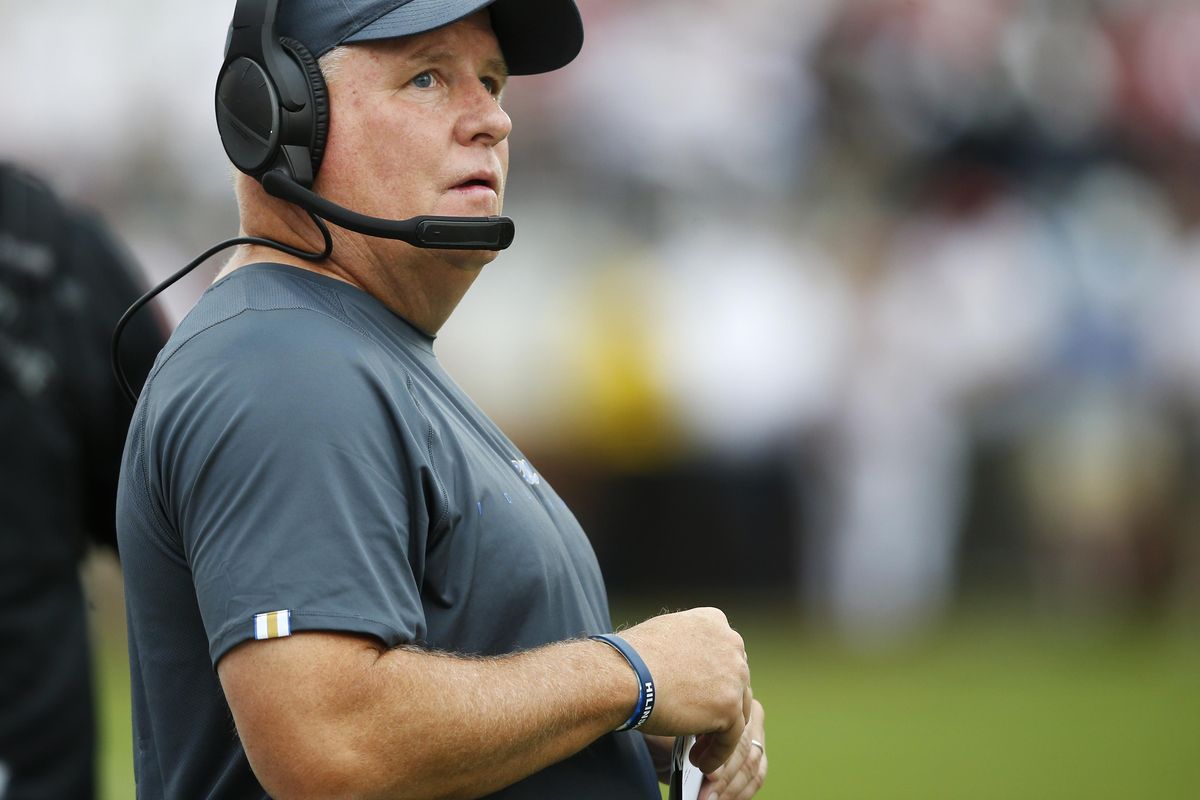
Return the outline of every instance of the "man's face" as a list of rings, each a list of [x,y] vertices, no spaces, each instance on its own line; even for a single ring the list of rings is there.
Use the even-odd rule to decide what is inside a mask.
[[[352,46],[329,78],[331,112],[329,141],[314,189],[336,202],[369,215],[398,219],[419,215],[480,216],[500,214],[508,165],[508,143],[511,121],[498,102],[508,74],[486,10],[458,22],[425,34]],[[387,248],[381,241],[368,244],[373,249]]]

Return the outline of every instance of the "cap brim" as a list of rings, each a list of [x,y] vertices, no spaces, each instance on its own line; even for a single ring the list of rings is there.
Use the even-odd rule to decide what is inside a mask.
[[[571,62],[583,47],[583,27],[578,10],[573,0],[411,0],[380,17],[344,39],[345,44],[420,34],[447,25],[486,7],[490,7],[492,28],[499,42],[510,73],[514,75],[531,75],[555,70]]]

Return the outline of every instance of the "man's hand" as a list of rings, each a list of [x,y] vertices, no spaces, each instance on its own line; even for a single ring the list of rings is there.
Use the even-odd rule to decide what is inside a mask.
[[[747,724],[732,756],[718,769],[705,777],[697,800],[748,800],[756,794],[764,783],[768,766],[765,748],[764,709],[758,701],[754,699],[751,722]]]
[[[641,729],[646,734],[669,735],[704,734],[693,751],[692,762],[705,773],[713,773],[736,752],[751,714],[752,697],[749,686],[749,671],[743,639],[729,625],[725,614],[715,608],[701,608],[652,618],[619,634],[636,649],[648,666],[656,684],[656,703],[650,718]]]

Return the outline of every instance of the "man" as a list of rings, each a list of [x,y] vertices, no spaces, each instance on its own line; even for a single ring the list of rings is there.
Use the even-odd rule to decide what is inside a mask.
[[[113,519],[118,468],[130,411],[109,368],[108,332],[123,308],[141,293],[129,258],[92,213],[62,202],[46,184],[14,165],[0,162],[0,443],[0,678],[0,799],[91,798],[95,793],[95,736],[87,621],[78,565],[93,544],[111,547],[115,542]],[[140,318],[124,355],[137,384],[145,374],[165,336],[152,315]]]
[[[765,776],[762,707],[753,700],[743,642],[715,608],[655,617],[606,642],[585,638],[611,630],[605,591],[591,547],[568,509],[517,449],[446,376],[433,353],[434,337],[494,251],[423,250],[338,229],[330,257],[314,263],[255,245],[239,250],[162,351],[137,407],[123,466],[118,526],[125,566],[134,703],[136,773],[141,797],[658,798],[651,749],[662,764],[674,735],[700,734],[692,760],[710,775],[709,796],[750,797]],[[357,212],[383,217],[496,215],[502,206],[511,122],[499,103],[510,63],[523,72],[558,68],[577,53],[583,35],[571,0],[486,0],[326,3],[282,3],[277,32],[306,44],[327,72],[330,127],[314,191]],[[305,213],[239,174],[237,188],[243,233],[319,250],[321,240]],[[520,24],[546,11],[569,12],[576,25],[521,37]]]

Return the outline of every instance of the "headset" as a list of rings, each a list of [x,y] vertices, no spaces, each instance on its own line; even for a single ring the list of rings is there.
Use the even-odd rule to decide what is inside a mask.
[[[236,168],[258,180],[267,193],[303,208],[320,231],[325,244],[321,252],[309,252],[263,237],[236,237],[215,245],[141,297],[124,313],[114,329],[111,346],[112,368],[122,389],[132,404],[137,400],[120,363],[118,347],[123,330],[137,310],[204,261],[225,248],[243,244],[260,244],[315,263],[332,254],[332,239],[323,219],[343,228],[371,236],[401,240],[416,247],[434,249],[503,250],[510,245],[516,232],[512,220],[503,216],[472,217],[420,216],[401,221],[363,215],[318,196],[311,188],[321,163],[329,127],[329,105],[326,84],[317,61],[301,42],[277,35],[275,24],[279,0],[238,0],[227,37],[224,61],[218,74],[215,95],[216,122],[224,150]]]

